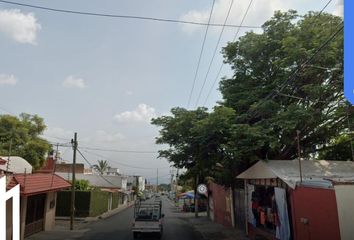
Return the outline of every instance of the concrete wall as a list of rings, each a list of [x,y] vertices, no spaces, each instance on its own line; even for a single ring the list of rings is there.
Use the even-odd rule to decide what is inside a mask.
[[[56,164],[55,168],[55,172],[70,173],[72,172],[72,164],[60,163],[58,164]],[[84,164],[81,164],[79,163],[75,165],[75,173],[84,173]]]
[[[212,221],[216,220],[215,219],[214,212],[214,203],[213,196],[211,195],[209,195],[208,199],[209,203],[208,201],[209,207],[209,216]]]
[[[230,189],[226,189],[222,186],[218,185],[214,183],[210,183],[209,186],[209,190],[211,193],[213,201],[213,209],[214,221],[223,225],[227,227],[232,227],[231,206],[232,208]]]
[[[55,219],[56,201],[56,192],[49,192],[46,197],[44,223],[44,231],[48,231],[54,229],[55,223]]]
[[[335,192],[339,219],[340,231],[341,239],[344,240],[349,240],[353,239],[354,235],[354,206],[353,208],[354,200],[354,185],[335,185]]]
[[[327,239],[336,240],[341,240],[339,229],[338,214],[337,210],[335,192],[333,189],[329,189],[305,187],[298,187],[290,192],[292,215],[292,223],[294,240]]]

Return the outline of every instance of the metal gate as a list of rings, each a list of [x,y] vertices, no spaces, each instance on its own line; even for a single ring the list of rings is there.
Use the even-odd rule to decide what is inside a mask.
[[[27,202],[26,220],[25,227],[25,237],[44,230],[44,214],[46,198],[46,194],[38,194],[40,195],[36,195],[28,197]]]

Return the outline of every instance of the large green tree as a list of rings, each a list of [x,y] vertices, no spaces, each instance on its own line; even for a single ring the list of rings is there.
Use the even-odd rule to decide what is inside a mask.
[[[307,157],[312,153],[322,150],[340,135],[348,131],[347,117],[351,107],[344,99],[343,90],[343,33],[341,32],[326,45],[322,48],[321,47],[343,24],[341,18],[325,13],[320,14],[311,12],[301,17],[294,11],[284,12],[276,12],[274,16],[263,25],[263,33],[258,34],[253,32],[248,33],[235,42],[229,43],[223,50],[226,62],[231,65],[234,72],[233,77],[222,80],[220,84],[220,88],[223,98],[222,105],[235,109],[237,116],[235,121],[246,129],[245,136],[250,132],[263,135],[263,144],[255,149],[253,158],[264,159],[292,159],[297,157],[295,138],[299,129],[303,156]],[[302,65],[308,59],[312,59],[308,64]],[[301,71],[294,73],[301,66]]]
[[[162,128],[156,143],[169,145],[169,149],[160,151],[160,156],[166,158],[177,166],[187,168],[186,178],[193,177],[197,172],[203,177],[212,177],[216,181],[225,185],[233,185],[237,174],[254,162],[263,159],[293,159],[297,157],[297,146],[295,137],[300,130],[300,143],[302,150],[302,157],[326,157],[330,160],[346,160],[351,157],[350,144],[352,137],[353,109],[344,98],[343,91],[343,33],[339,30],[343,24],[341,18],[328,14],[310,12],[302,17],[294,11],[276,12],[272,18],[264,24],[262,33],[248,32],[237,41],[228,43],[223,52],[226,63],[230,64],[234,73],[231,78],[225,78],[219,83],[223,99],[210,113],[204,107],[189,111],[182,108],[171,109],[172,116],[165,116],[152,120],[153,124]],[[331,38],[337,32],[335,37]]]
[[[42,118],[36,115],[32,115],[23,113],[18,117],[10,115],[0,115],[0,156],[7,156],[8,154],[20,156],[27,160],[34,168],[39,168],[43,163],[45,159],[46,155],[52,149],[48,141],[44,140],[41,136],[46,127]]]

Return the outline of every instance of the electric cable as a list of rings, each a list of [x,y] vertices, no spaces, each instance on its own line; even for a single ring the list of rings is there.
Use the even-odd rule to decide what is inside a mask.
[[[196,80],[198,73],[200,65],[201,59],[202,57],[205,44],[207,35],[209,28],[209,26],[210,25],[207,25],[203,40],[201,50],[200,52],[198,61],[197,66],[194,77],[192,86],[189,97],[188,102],[188,109],[190,105],[191,98],[193,94],[194,89]],[[215,0],[213,0],[213,2],[209,17],[208,22],[208,24],[209,24],[211,19],[214,6],[215,2]]]
[[[2,3],[19,6],[37,9],[48,11],[64,13],[71,14],[83,15],[101,17],[115,18],[130,19],[143,20],[163,22],[174,23],[187,24],[204,26],[223,27],[230,27],[235,28],[239,27],[238,25],[234,25],[230,24],[225,25],[217,23],[207,23],[191,21],[180,20],[163,18],[149,17],[129,15],[108,14],[102,13],[89,12],[69,10],[65,9],[54,8],[37,5],[21,3],[20,2],[0,0],[0,3]],[[241,26],[244,28],[254,29],[257,28],[261,28],[261,26]]]
[[[213,62],[217,51],[220,43],[223,32],[224,32],[225,26],[229,17],[234,1],[235,0],[231,0],[231,2],[226,16],[224,22],[221,32],[220,32],[218,40],[212,56],[207,72],[205,77],[196,102],[195,106],[196,108],[198,104],[203,90],[206,82]]]
[[[209,98],[212,91],[213,90],[216,83],[219,78],[221,72],[225,64],[222,62],[215,78],[211,87],[208,92],[207,96],[203,104],[203,106],[205,106],[208,99]],[[245,20],[247,16],[253,1],[254,0],[250,0],[250,1],[246,10],[241,21],[240,26],[242,26],[244,21]],[[238,35],[241,28],[242,27],[239,27],[236,32],[233,39],[233,43],[236,40]]]

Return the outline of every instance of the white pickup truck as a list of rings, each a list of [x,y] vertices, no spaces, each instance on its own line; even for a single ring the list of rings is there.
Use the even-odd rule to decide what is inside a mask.
[[[161,200],[157,201],[141,202],[140,201],[135,203],[134,212],[134,220],[132,228],[133,236],[135,240],[139,234],[146,233],[156,233],[160,239],[162,235],[163,229],[163,222],[164,214],[161,213],[162,205]]]

